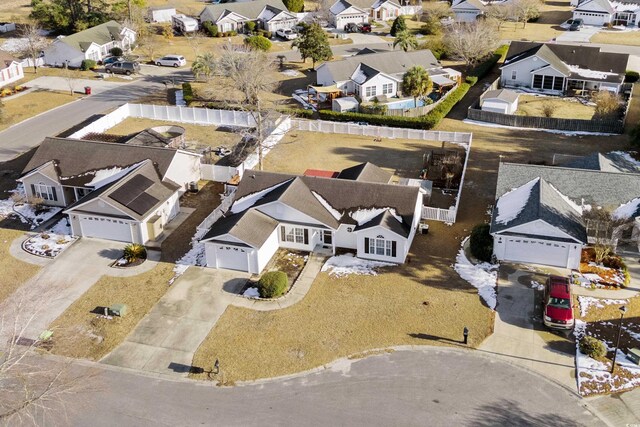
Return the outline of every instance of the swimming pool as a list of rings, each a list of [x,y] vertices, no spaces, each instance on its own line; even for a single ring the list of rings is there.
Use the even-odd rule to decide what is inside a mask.
[[[416,105],[419,107],[426,105],[422,99],[417,99],[417,103],[418,104],[414,103],[414,99],[410,98],[402,100],[396,102],[388,103],[387,105],[389,110],[390,109],[408,109],[415,108]]]

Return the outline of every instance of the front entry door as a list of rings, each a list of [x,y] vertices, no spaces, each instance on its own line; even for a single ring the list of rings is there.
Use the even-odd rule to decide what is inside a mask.
[[[323,243],[326,245],[332,245],[332,232],[329,230],[323,230],[323,234],[322,235],[323,239]]]

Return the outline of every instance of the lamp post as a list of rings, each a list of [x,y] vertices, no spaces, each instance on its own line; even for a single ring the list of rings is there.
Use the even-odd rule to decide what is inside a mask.
[[[623,305],[619,309],[619,310],[621,314],[619,324],[618,331],[615,348],[614,353],[612,366],[611,371],[611,373],[613,373],[615,368],[616,362],[617,353],[621,336],[623,318],[627,310],[627,307]]]

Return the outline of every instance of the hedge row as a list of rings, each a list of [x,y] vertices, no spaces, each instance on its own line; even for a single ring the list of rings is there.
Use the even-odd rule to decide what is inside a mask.
[[[471,86],[466,82],[457,87],[452,93],[425,116],[417,117],[409,117],[387,116],[356,113],[341,113],[328,110],[320,110],[319,115],[321,119],[326,120],[349,122],[366,122],[372,125],[386,126],[428,130],[436,126],[466,94]]]
[[[493,68],[496,63],[505,55],[508,50],[509,45],[503,45],[496,49],[490,58],[475,67],[469,74],[466,80],[468,84],[474,85],[480,79],[487,75]]]
[[[184,99],[186,104],[189,105],[193,100],[194,96],[192,87],[190,83],[186,82],[182,84],[183,96]]]
[[[310,109],[308,110],[303,109],[299,108],[282,108],[277,110],[282,113],[287,115],[291,115],[296,117],[309,118],[309,119],[313,117],[314,113],[314,111]]]

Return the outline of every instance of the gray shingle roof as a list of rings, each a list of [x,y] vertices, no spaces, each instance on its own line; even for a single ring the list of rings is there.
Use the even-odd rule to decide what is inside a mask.
[[[118,167],[123,168],[128,167],[145,160],[150,159],[163,178],[177,152],[175,149],[80,140],[61,138],[46,138],[37,150],[23,171],[23,175],[53,160],[59,177],[66,178],[63,184],[71,186],[83,186],[93,180],[96,171]]]
[[[519,98],[519,94],[513,90],[505,89],[499,89],[497,90],[491,90],[486,92],[481,96],[481,100],[490,99],[499,99],[511,103],[515,102]]]
[[[419,65],[426,69],[439,68],[440,65],[429,49],[406,52],[401,50],[397,51],[374,53],[363,55],[357,55],[336,61],[326,62],[317,67],[327,67],[336,82],[349,80],[356,69],[362,63],[375,70],[388,74],[395,74],[404,73],[414,66]]]
[[[342,179],[378,183],[388,184],[392,178],[392,174],[369,162],[361,163],[352,167],[344,169],[340,172],[337,178]]]
[[[289,11],[281,0],[252,0],[254,1],[233,2],[211,5],[207,5],[200,14],[201,16],[206,10],[211,17],[213,17],[214,22],[218,20],[223,15],[227,14],[227,12],[232,12],[253,20],[257,19],[259,15],[266,6],[270,6],[281,11]]]
[[[596,153],[573,160],[569,161],[561,166],[572,168],[595,170],[609,172],[640,173],[640,163],[630,160],[623,152],[611,152],[607,153]]]
[[[560,167],[505,163],[500,163],[496,188],[496,200],[507,192],[524,184],[538,177],[543,179],[552,185],[559,191],[579,205],[582,203],[599,206],[610,209],[614,209],[640,195],[640,174],[636,174]]]
[[[542,220],[549,224],[558,228],[581,242],[586,243],[587,241],[586,229],[580,215],[548,182],[543,179],[538,179],[536,183],[532,186],[528,199],[524,207],[515,218],[505,223],[497,222],[497,219],[500,214],[498,205],[497,204],[492,216],[491,229],[491,233],[501,232],[517,226],[526,224],[538,220]],[[509,198],[511,194],[504,194],[503,198]]]
[[[201,240],[212,240],[223,235],[228,234],[240,240],[253,247],[258,248],[266,241],[278,224],[276,220],[255,209],[248,209],[240,213],[224,217],[215,222],[212,227]]]
[[[599,47],[566,45],[551,43],[546,44],[542,43],[513,41],[510,45],[503,67],[515,62],[531,56],[537,55],[557,69],[572,78],[622,83],[629,58],[628,54],[601,52]],[[576,66],[582,69],[616,74],[605,75],[605,78],[591,79],[583,77],[576,73],[572,73],[567,66]]]

